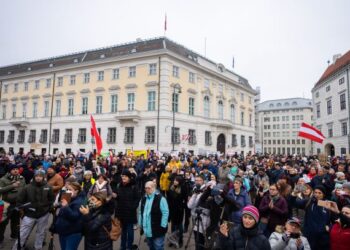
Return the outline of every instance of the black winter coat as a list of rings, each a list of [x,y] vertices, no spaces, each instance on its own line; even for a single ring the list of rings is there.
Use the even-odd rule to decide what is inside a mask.
[[[34,180],[29,184],[22,189],[17,197],[17,205],[22,205],[29,202],[32,204],[29,207],[24,209],[24,215],[33,218],[39,218],[46,214],[52,209],[53,203],[55,199],[52,188],[44,181],[42,183],[38,183]]]
[[[106,228],[108,232],[111,230],[111,216],[110,209],[107,208],[107,204],[95,209],[91,209],[89,214],[83,216],[83,228],[85,239],[85,250],[112,250],[113,243],[110,239],[108,234],[105,229]]]
[[[270,244],[268,240],[259,229],[257,225],[251,229],[244,229],[241,225],[237,225],[229,231],[228,237],[226,237],[220,233],[217,242],[218,247],[215,249],[228,250],[267,250],[271,250]]]
[[[120,220],[122,224],[136,224],[137,222],[137,210],[140,199],[140,196],[136,186],[132,183],[125,184],[121,183],[117,186],[116,195],[117,193],[116,202],[115,216]]]
[[[183,220],[184,214],[184,208],[186,207],[187,201],[187,196],[185,192],[185,188],[182,184],[175,192],[175,190],[173,186],[169,189],[168,194],[167,200],[169,205],[170,217],[170,221],[175,225],[181,224]]]

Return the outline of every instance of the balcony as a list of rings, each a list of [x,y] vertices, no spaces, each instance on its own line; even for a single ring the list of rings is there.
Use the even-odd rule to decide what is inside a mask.
[[[15,118],[11,118],[9,123],[17,128],[24,128],[28,127],[29,123],[29,120],[25,117],[17,117]]]
[[[140,112],[137,110],[128,111],[130,110],[126,110],[122,111],[118,111],[116,116],[114,117],[121,122],[124,121],[131,121],[137,123],[139,122],[140,118]]]
[[[223,119],[210,119],[210,125],[215,127],[228,128],[230,129],[233,128],[233,124],[231,120]]]

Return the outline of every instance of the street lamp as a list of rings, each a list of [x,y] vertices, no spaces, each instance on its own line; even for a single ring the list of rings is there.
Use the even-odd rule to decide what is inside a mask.
[[[180,84],[176,83],[178,84],[174,84],[173,89],[172,103],[173,119],[172,136],[172,150],[174,153],[175,149],[175,113],[177,110],[178,112],[178,106],[179,100],[178,96],[175,95],[181,93],[181,88]],[[176,102],[175,101],[175,96],[176,98]],[[175,107],[176,107],[176,111],[175,112]],[[176,104],[176,106],[174,105]]]

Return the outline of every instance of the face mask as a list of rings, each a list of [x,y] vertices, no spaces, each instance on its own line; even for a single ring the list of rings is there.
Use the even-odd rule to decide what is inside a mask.
[[[95,203],[91,201],[89,201],[88,206],[91,210],[92,209],[96,208],[96,203]]]

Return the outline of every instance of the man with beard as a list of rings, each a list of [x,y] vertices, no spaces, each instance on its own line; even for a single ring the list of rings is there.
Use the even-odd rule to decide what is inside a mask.
[[[52,187],[53,192],[55,196],[56,196],[61,189],[64,185],[64,183],[63,179],[60,175],[56,173],[55,168],[54,166],[49,166],[47,170],[47,184]]]
[[[3,176],[0,180],[0,194],[2,197],[2,199],[10,204],[7,211],[7,219],[0,223],[0,249],[4,239],[4,234],[6,227],[11,219],[11,233],[10,237],[13,239],[17,239],[18,230],[18,226],[20,218],[19,217],[19,213],[14,209],[16,204],[16,200],[19,192],[25,185],[25,181],[24,177],[19,174],[19,170],[18,166],[14,165],[9,165],[7,169],[9,172]]]
[[[22,248],[30,234],[35,224],[37,229],[36,232],[34,247],[37,250],[42,248],[46,230],[48,225],[49,212],[52,208],[55,196],[54,195],[51,187],[46,183],[45,178],[45,171],[41,170],[36,170],[34,176],[33,181],[22,189],[17,198],[17,206],[23,205],[27,203],[31,203],[24,208],[24,216],[21,223],[20,232],[21,241],[20,244]],[[16,250],[18,242],[17,240],[13,247],[13,250]]]

